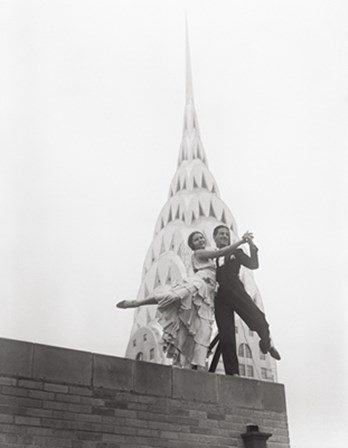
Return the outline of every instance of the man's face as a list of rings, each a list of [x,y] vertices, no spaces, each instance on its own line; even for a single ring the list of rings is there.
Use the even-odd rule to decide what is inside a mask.
[[[219,228],[214,238],[216,245],[218,248],[222,248],[230,244],[230,233],[228,229],[226,228]]]

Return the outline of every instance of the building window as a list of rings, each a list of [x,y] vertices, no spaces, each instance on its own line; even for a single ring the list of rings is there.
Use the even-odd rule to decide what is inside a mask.
[[[250,347],[247,344],[243,343],[241,344],[240,345],[238,351],[238,356],[248,358],[252,358],[252,355]]]
[[[143,360],[143,353],[142,352],[138,352],[138,354],[136,356],[136,360],[141,361]]]
[[[149,353],[150,355],[150,360],[153,360],[154,358],[154,348],[151,348]]]
[[[249,336],[252,337],[254,336],[254,332],[253,331],[249,329]]]
[[[261,375],[262,379],[269,380],[273,380],[273,374],[271,369],[263,368],[261,368]]]
[[[241,364],[239,364],[239,372],[241,376],[245,376],[246,372],[245,371],[245,365]]]
[[[247,365],[247,376],[250,377],[254,377],[254,373],[253,366]]]
[[[136,340],[135,338],[132,342],[133,347],[137,346],[136,345]]]
[[[146,332],[143,336],[143,341],[146,342],[147,340],[147,336]]]
[[[266,354],[264,354],[260,349],[260,359],[262,360],[266,360]]]
[[[235,333],[238,334],[238,328],[239,327],[235,326]]]

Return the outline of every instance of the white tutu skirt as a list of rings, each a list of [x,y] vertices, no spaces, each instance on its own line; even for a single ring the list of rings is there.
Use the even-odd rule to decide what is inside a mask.
[[[168,357],[174,359],[174,364],[184,367],[188,367],[194,365],[205,367],[207,357],[207,353],[211,338],[212,328],[214,320],[214,297],[216,288],[215,273],[210,270],[201,270],[192,276],[171,287],[169,287],[154,295],[158,300],[158,307],[156,317],[163,329],[163,345]]]

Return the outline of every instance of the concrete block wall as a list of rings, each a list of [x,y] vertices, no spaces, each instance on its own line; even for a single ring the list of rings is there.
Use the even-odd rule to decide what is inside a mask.
[[[165,366],[61,348],[5,339],[0,339],[0,448],[36,447],[79,448],[200,448],[204,447],[219,448],[243,447],[242,434],[250,423],[258,425],[261,431],[272,433],[267,446],[271,448],[289,448],[289,440],[284,387],[280,384],[178,369]]]

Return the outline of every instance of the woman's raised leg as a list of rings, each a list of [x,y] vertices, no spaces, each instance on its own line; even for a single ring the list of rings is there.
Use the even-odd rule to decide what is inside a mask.
[[[134,308],[146,305],[154,305],[158,303],[158,299],[151,296],[141,300],[123,300],[117,303],[116,306],[118,308],[125,309],[130,308]]]

